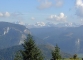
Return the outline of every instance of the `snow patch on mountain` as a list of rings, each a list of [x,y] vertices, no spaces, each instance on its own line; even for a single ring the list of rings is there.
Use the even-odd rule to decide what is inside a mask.
[[[5,28],[4,29],[4,34],[3,32],[4,35],[8,33],[10,29],[9,27]]]
[[[75,43],[76,47],[76,52],[78,53],[80,50],[80,39],[78,38]]]

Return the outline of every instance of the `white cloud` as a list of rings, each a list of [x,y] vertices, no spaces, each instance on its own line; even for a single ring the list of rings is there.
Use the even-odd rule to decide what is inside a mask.
[[[81,19],[81,22],[83,22],[83,19]]]
[[[52,7],[59,7],[63,6],[63,0],[49,0],[51,1],[47,0],[38,0],[39,3],[40,1],[40,6],[38,6],[38,10],[39,8],[40,10]]]
[[[68,17],[63,14],[65,13],[61,13],[58,15],[51,15],[46,19],[50,21],[62,22],[66,22],[66,18]]]
[[[10,17],[10,13],[8,12],[4,12],[6,13],[0,13],[0,17]]]
[[[83,19],[81,19],[80,22],[81,25],[83,25]]]
[[[83,1],[81,0],[76,0],[76,6],[77,8],[82,7],[83,7]]]
[[[25,14],[23,14],[19,12],[11,12],[13,13],[7,12],[0,12],[0,18],[2,18],[5,20],[7,19],[4,19],[5,17],[6,18],[8,19],[6,20],[11,19],[13,22],[13,20],[16,21],[24,21],[25,20],[23,16]],[[18,24],[25,25],[23,24],[25,23],[21,22]]]
[[[7,17],[10,17],[10,13],[9,12],[5,12],[5,14],[3,14]]]
[[[56,1],[55,6],[56,7],[61,7],[63,5],[63,1],[61,0],[54,0]]]
[[[76,0],[76,15],[80,17],[83,17],[83,0]]]
[[[42,22],[37,22],[34,24],[27,24],[26,27],[29,28],[39,28],[47,26],[46,25],[46,23]]]
[[[18,12],[16,13],[17,12],[13,13],[5,12],[0,12],[0,17],[14,17],[14,18],[18,16],[23,15],[23,14]]]
[[[0,17],[3,17],[3,13],[0,13]]]
[[[46,26],[45,25],[45,23],[43,22],[38,22],[34,25],[40,27]]]
[[[21,21],[17,21],[17,22],[14,23],[16,24],[25,25],[25,23]]]
[[[33,17],[31,17],[31,20],[35,20],[35,18]]]
[[[59,23],[53,22],[48,22],[46,23],[42,22],[38,22],[35,24],[27,24],[26,27],[29,28],[36,28],[49,27],[76,27],[81,26],[79,24],[70,22]],[[83,24],[83,23],[81,24],[82,26]]]
[[[37,8],[42,9],[48,8],[52,6],[52,2],[50,2],[47,0],[41,0],[43,1],[39,1],[41,2],[39,7]]]

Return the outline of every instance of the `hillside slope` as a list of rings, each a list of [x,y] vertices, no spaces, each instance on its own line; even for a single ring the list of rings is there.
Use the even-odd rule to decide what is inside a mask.
[[[29,32],[30,34],[29,28],[28,30],[25,26],[17,24],[16,24],[5,22],[0,22],[0,49],[7,48],[13,46],[18,45],[24,42],[22,41],[26,36]]]

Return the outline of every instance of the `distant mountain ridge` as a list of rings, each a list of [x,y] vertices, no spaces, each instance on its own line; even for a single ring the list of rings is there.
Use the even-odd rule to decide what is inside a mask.
[[[7,48],[13,46],[18,45],[24,42],[22,41],[25,37],[26,39],[26,35],[31,32],[29,30],[29,29],[22,25],[10,23],[8,22],[0,22],[0,49]]]
[[[22,25],[10,23],[8,22],[0,22],[0,49],[7,48],[13,46],[18,45],[22,43],[23,43],[23,41],[26,37],[27,34],[30,33],[34,36],[35,36],[36,43],[40,44],[44,44],[48,43],[53,45],[57,45],[55,44],[57,43],[63,51],[70,52],[71,51],[75,53],[82,53],[82,49],[83,51],[82,47],[83,43],[82,45],[83,41],[83,31],[82,33],[83,29],[83,25],[79,27],[49,27],[39,28],[35,28],[29,29]]]
[[[33,28],[42,28],[46,27],[44,28],[49,27],[78,27],[82,25],[83,25],[83,24],[76,23],[68,22],[63,23],[59,23],[47,22],[48,23],[40,22],[36,22],[35,24],[31,24],[25,23],[21,21],[16,21],[18,22],[13,22],[14,24],[18,24],[23,25],[30,29]]]
[[[60,48],[62,52],[66,52],[72,54],[77,53],[75,54],[82,53],[83,53],[83,26],[77,27],[49,27],[39,28],[35,28],[29,29],[22,25],[10,23],[8,22],[0,22],[0,50],[1,48],[0,52],[1,50],[0,54],[3,50],[3,52],[7,51],[9,54],[9,51],[5,48],[11,49],[11,50],[13,49],[8,47],[10,47],[19,45],[24,42],[22,41],[27,37],[25,36],[29,33],[31,33],[34,38],[34,39],[38,46],[40,44],[42,49],[43,49],[46,54],[48,55],[49,54],[45,52],[47,51],[48,53],[50,49],[49,50],[49,46],[53,45],[54,47],[57,43]],[[18,49],[18,47],[15,47],[15,49]],[[46,46],[42,46],[44,45],[46,44]],[[51,46],[50,48],[52,48]],[[48,52],[47,50],[48,48]],[[0,56],[1,58],[1,54]]]
[[[55,27],[41,28],[34,28],[30,29],[30,30],[32,34],[33,35],[38,37],[44,41],[54,45],[58,44],[60,46],[61,50],[66,51],[64,52],[72,53],[70,52],[75,53],[83,53],[83,25],[79,27]]]
[[[49,59],[51,56],[51,50],[55,49],[54,48],[54,47],[50,45],[54,45],[55,47],[56,43],[57,43],[61,50],[63,55],[61,56],[65,56],[68,57],[72,55],[68,54],[69,53],[72,52],[72,54],[75,53],[83,53],[82,51],[83,51],[82,47],[83,39],[82,41],[83,37],[83,31],[82,33],[83,29],[83,26],[77,27],[49,27],[39,28],[35,28],[29,29],[22,25],[16,24],[5,22],[0,22],[0,58],[6,57],[4,58],[6,58],[11,56],[11,60],[12,59],[12,55],[14,56],[13,54],[18,50],[22,49],[22,47],[17,45],[19,45],[24,42],[22,41],[27,37],[25,36],[29,33],[31,33],[34,38],[35,41],[39,48],[42,49],[43,52],[45,56]],[[8,54],[10,56],[5,56]],[[67,52],[67,53],[63,53],[63,52]]]

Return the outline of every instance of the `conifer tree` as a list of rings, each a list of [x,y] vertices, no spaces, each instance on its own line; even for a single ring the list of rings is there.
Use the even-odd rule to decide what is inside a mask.
[[[44,59],[42,54],[40,50],[36,45],[34,41],[32,36],[29,34],[25,40],[23,45],[24,49],[22,52],[21,50],[21,52],[23,59],[24,60],[43,60]]]
[[[22,60],[22,56],[19,50],[18,52],[16,52],[14,60]]]
[[[60,50],[60,49],[57,44],[54,51],[52,51],[52,60],[61,59]]]

